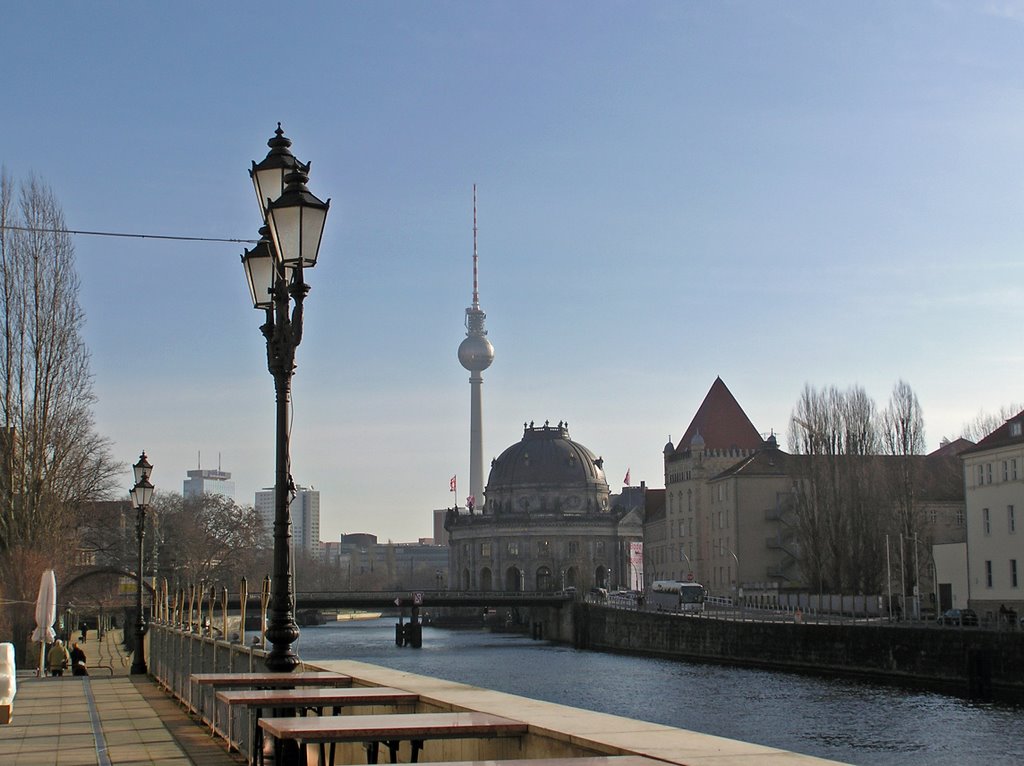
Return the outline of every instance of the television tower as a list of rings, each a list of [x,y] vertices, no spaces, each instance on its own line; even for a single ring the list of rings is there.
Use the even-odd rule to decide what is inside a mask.
[[[466,337],[459,346],[458,355],[461,365],[471,373],[469,379],[471,390],[470,455],[470,494],[467,504],[471,512],[473,507],[482,506],[484,488],[482,430],[482,372],[492,364],[494,357],[494,349],[487,337],[485,326],[486,313],[479,306],[478,276],[477,217],[476,184],[473,188],[473,282],[472,305],[465,310]]]

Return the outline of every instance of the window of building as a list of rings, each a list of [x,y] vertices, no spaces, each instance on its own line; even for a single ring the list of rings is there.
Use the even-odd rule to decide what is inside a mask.
[[[1018,476],[1017,475],[1017,460],[1012,458],[1011,463],[1011,480],[1017,480]]]
[[[509,555],[513,556],[517,556],[519,552],[518,542],[509,542],[507,545],[507,551]]]
[[[604,541],[597,541],[595,544],[595,551],[597,556],[603,556],[605,549],[605,545]]]
[[[928,510],[929,523],[933,525],[937,524],[937,510],[933,508]]]
[[[1008,461],[1004,460],[1002,463],[1002,481],[1007,482],[1009,477],[1008,466]]]
[[[567,546],[568,554],[572,556],[578,555],[579,551],[579,541],[569,541]]]
[[[992,564],[991,560],[985,560],[985,567],[986,587],[990,588],[993,587]]]
[[[989,535],[991,530],[990,525],[990,512],[988,508],[984,508],[982,512],[983,516],[983,530],[985,535]]]
[[[1015,533],[1015,509],[1014,505],[1007,505],[1008,525],[1008,530],[1011,534]]]
[[[1020,421],[1015,421],[1010,424],[1010,435],[1013,437],[1020,437],[1022,434],[1022,425]]]
[[[1018,587],[1018,580],[1017,559],[1011,559],[1010,564],[1011,586],[1015,588]]]
[[[685,536],[685,520],[680,520],[678,524],[679,537]]]
[[[983,482],[983,467],[980,463],[977,467],[977,479],[976,483],[980,486]]]
[[[537,542],[537,551],[538,555],[544,556],[548,555],[550,547],[550,542],[546,540],[542,540]]]
[[[992,464],[987,462],[986,467],[986,483],[991,485],[992,481]]]
[[[956,526],[962,527],[964,522],[964,513],[963,509],[957,509],[955,519]]]
[[[468,543],[464,543],[462,547],[463,549],[463,557],[468,559],[470,555],[470,546]]]
[[[492,554],[492,546],[491,542],[482,542],[480,545],[480,553],[482,557],[490,557]]]

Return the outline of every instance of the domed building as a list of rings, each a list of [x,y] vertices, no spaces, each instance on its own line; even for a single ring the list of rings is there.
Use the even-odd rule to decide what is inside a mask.
[[[481,509],[450,509],[445,524],[450,540],[450,584],[463,590],[552,591],[572,587],[580,589],[595,587],[613,588],[628,581],[629,544],[642,540],[642,519],[636,510],[626,511],[612,508],[602,460],[584,446],[570,439],[567,422],[552,426],[547,421],[543,426],[525,425],[522,440],[506,449],[492,462]]]

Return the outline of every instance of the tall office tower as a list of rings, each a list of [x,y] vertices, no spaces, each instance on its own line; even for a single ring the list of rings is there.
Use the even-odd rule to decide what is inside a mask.
[[[311,487],[297,486],[295,494],[290,504],[290,512],[292,527],[292,546],[294,553],[302,552],[315,559],[320,558],[320,492]],[[275,511],[275,493],[272,487],[255,492],[254,508],[262,520],[268,540],[272,540]]]
[[[482,372],[492,364],[494,357],[494,349],[487,337],[485,326],[486,313],[479,306],[478,276],[477,217],[476,184],[473,188],[473,281],[472,304],[465,312],[466,337],[459,346],[458,353],[459,360],[463,367],[470,371],[471,400],[470,447],[470,493],[467,503],[471,512],[474,506],[483,504],[484,477],[483,472],[482,415]]]
[[[183,482],[183,489],[182,493],[184,498],[200,497],[205,494],[223,495],[234,500],[235,485],[231,478],[231,473],[222,471],[218,462],[218,469],[201,469],[201,465],[195,470],[187,470],[187,477]]]

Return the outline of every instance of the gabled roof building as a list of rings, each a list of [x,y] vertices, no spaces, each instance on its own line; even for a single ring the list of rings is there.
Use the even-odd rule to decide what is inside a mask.
[[[679,442],[665,444],[664,453],[666,506],[663,527],[665,534],[657,539],[652,535],[645,540],[645,569],[648,581],[663,579],[691,580],[703,583],[711,593],[727,592],[737,584],[742,560],[738,552],[736,520],[724,513],[728,485],[710,483],[714,477],[764,448],[764,441],[720,376],[714,382]]]

